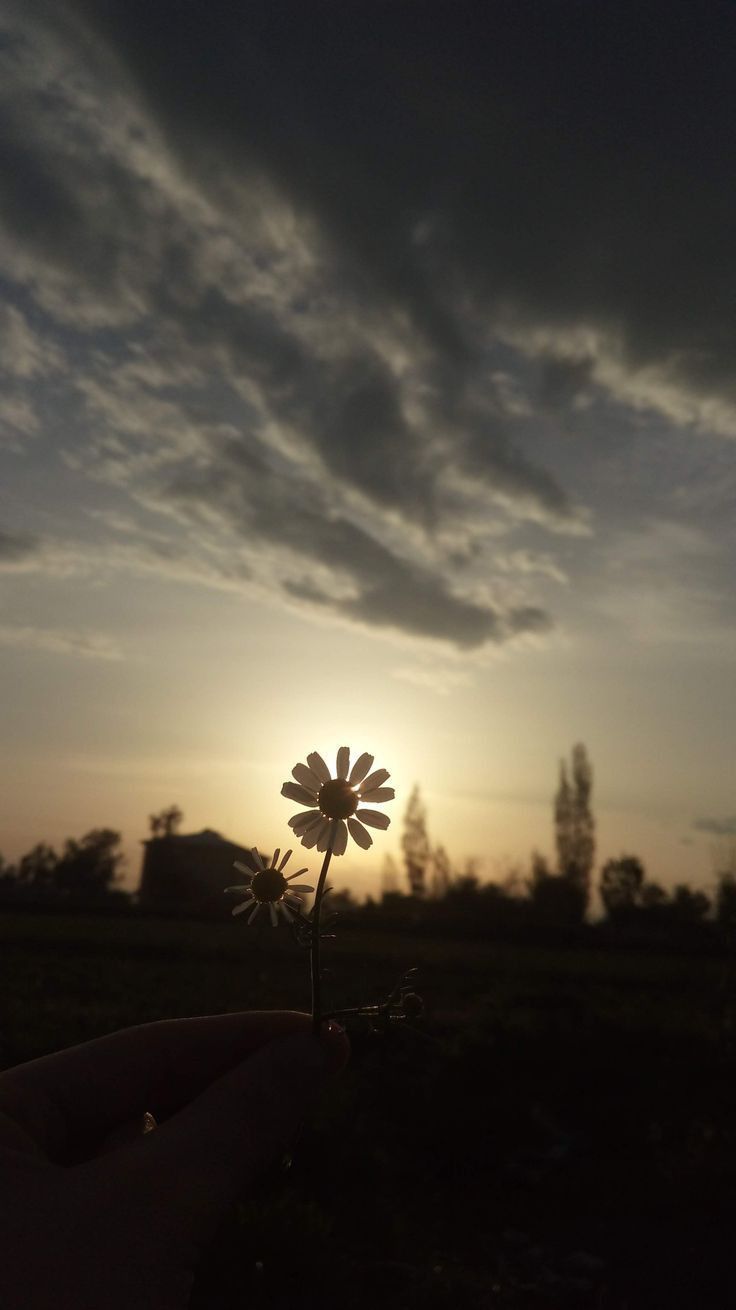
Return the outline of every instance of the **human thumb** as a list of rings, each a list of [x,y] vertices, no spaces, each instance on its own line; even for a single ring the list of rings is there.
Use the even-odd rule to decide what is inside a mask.
[[[319,1038],[306,1031],[270,1042],[215,1082],[177,1114],[136,1143],[128,1159],[137,1183],[135,1202],[154,1216],[158,1231],[171,1227],[171,1235],[200,1243],[206,1240],[234,1199],[264,1168],[283,1153],[312,1104],[332,1077],[344,1066],[350,1052],[346,1036],[336,1024],[324,1025]]]

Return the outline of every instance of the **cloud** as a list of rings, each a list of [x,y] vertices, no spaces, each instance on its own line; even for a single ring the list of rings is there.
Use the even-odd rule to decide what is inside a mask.
[[[12,450],[20,449],[19,438],[26,438],[37,433],[41,424],[31,399],[7,387],[0,396],[0,444]]]
[[[57,345],[44,338],[32,329],[25,315],[16,306],[0,304],[0,369],[11,376],[23,379],[34,378],[52,371],[61,365],[62,353]]]
[[[186,8],[161,0],[154,14],[139,0],[26,7],[8,0],[0,73],[8,113],[0,148],[0,264],[15,298],[0,320],[15,390],[4,403],[9,424],[57,442],[79,482],[105,482],[131,501],[116,512],[148,529],[124,551],[105,544],[99,567],[132,567],[218,586],[249,588],[305,612],[468,651],[549,630],[554,618],[544,590],[584,571],[593,549],[562,561],[566,538],[592,537],[595,527],[575,463],[606,459],[615,442],[594,428],[606,397],[637,417],[654,411],[673,425],[736,433],[728,269],[733,260],[722,181],[730,166],[717,131],[727,71],[714,23],[663,7],[668,43],[649,11],[601,17],[580,7],[565,25],[553,5],[543,12],[459,1],[451,19],[441,3],[396,4],[389,43],[372,5],[310,6],[253,0],[246,18],[222,0]],[[584,455],[557,440],[581,415],[592,425]],[[705,80],[692,50],[710,61]]]
[[[34,536],[12,533],[0,528],[0,571],[22,571],[35,566],[40,554],[40,542]]]
[[[186,24],[173,1],[158,5],[155,23],[142,0],[121,0],[102,9],[80,1],[77,7],[137,79],[150,114],[165,129],[188,176],[217,190],[217,174],[265,178],[312,220],[355,295],[404,314],[444,361],[459,388],[479,362],[479,327],[521,333],[548,329],[551,366],[568,361],[565,388],[547,378],[547,402],[562,399],[591,373],[612,392],[664,410],[689,424],[710,401],[721,403],[723,428],[733,424],[732,304],[725,270],[733,268],[730,143],[722,124],[730,98],[736,14],[719,3],[706,16],[683,4],[659,3],[617,12],[577,6],[564,23],[555,5],[543,10],[460,2],[451,15],[441,3],[395,6],[389,42],[371,4],[317,7],[261,1],[249,6],[249,22],[225,3],[192,10]],[[571,328],[589,331],[596,349],[572,361],[558,340]]]
[[[407,682],[423,689],[429,690],[440,696],[447,696],[457,689],[468,685],[470,680],[467,670],[448,668],[435,665],[418,665],[402,666],[395,669],[392,676],[401,681]]]
[[[75,82],[58,80],[58,34],[40,24],[30,27],[39,57],[5,58],[18,112],[11,116],[9,149],[20,165],[4,173],[8,269],[20,265],[47,311],[82,327],[121,326],[152,314],[160,332],[169,324],[200,363],[214,354],[240,385],[257,391],[272,420],[290,426],[346,482],[377,502],[425,518],[447,510],[441,475],[449,460],[524,513],[531,505],[557,523],[575,519],[575,511],[550,473],[531,466],[514,444],[502,403],[489,393],[482,401],[466,392],[458,331],[446,314],[433,313],[442,340],[408,323],[400,296],[393,305],[359,274],[360,252],[337,246],[325,214],[309,209],[259,153],[228,157],[235,144],[214,83],[211,103],[184,153],[151,84],[143,94],[135,62],[127,64],[124,42],[103,44],[75,26],[67,36],[78,68]],[[207,188],[202,185],[200,145],[207,131],[219,133]],[[219,15],[219,40],[231,36],[223,10]],[[48,117],[49,97],[64,111]],[[301,258],[286,255],[289,244],[302,250]],[[265,102],[252,126],[261,131]],[[93,59],[109,80],[103,89]]]
[[[47,653],[108,661],[117,661],[123,658],[120,648],[109,636],[99,633],[40,628],[32,626],[0,624],[0,647],[37,650]]]
[[[736,815],[718,817],[704,817],[696,818],[693,822],[693,829],[720,837],[736,836]]]
[[[307,478],[283,477],[258,443],[227,440],[217,443],[217,458],[206,471],[187,472],[162,487],[160,495],[171,504],[206,513],[208,521],[220,520],[236,535],[253,574],[268,578],[270,588],[306,606],[367,627],[387,629],[413,637],[448,642],[464,650],[504,641],[526,632],[551,628],[552,618],[536,607],[501,608],[456,592],[441,567],[403,555],[330,506],[329,489]],[[263,567],[258,566],[259,551],[264,556]]]

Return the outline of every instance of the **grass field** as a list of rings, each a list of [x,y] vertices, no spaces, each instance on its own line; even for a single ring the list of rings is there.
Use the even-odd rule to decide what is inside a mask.
[[[421,1307],[550,1307],[729,1306],[736,1301],[731,1252],[736,1203],[736,1060],[731,1036],[736,986],[728,961],[579,949],[560,950],[421,940],[343,930],[326,958],[334,1003],[378,998],[408,965],[418,965],[428,1013],[414,1028],[402,1027],[381,1039],[358,1033],[352,1065],[296,1146],[291,1170],[275,1170],[227,1223],[197,1285],[194,1304],[203,1309],[287,1305]],[[246,931],[241,924],[100,917],[0,914],[0,1061],[5,1066],[121,1027],[158,1018],[262,1007],[308,1008],[308,961],[283,930]]]

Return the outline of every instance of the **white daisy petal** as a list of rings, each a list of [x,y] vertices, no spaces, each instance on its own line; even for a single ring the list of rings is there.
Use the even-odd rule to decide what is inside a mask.
[[[254,897],[250,897],[232,910],[232,915],[236,916],[251,908],[253,903]]]
[[[284,900],[296,910],[301,910],[302,902],[301,898],[298,895],[290,893],[285,893]]]
[[[309,807],[315,807],[317,804],[317,798],[310,790],[295,782],[286,781],[282,786],[281,795]]]
[[[301,811],[289,819],[288,823],[295,831],[301,828],[308,826],[322,818],[319,810],[312,809],[312,810]]]
[[[284,868],[290,858],[292,854],[292,850],[288,849],[281,860],[281,862],[278,867],[279,871],[283,871]]]
[[[389,816],[379,811],[361,808],[356,811],[356,817],[369,826],[380,829],[387,829],[390,824],[390,820]]]
[[[252,923],[258,914],[261,908],[261,903],[257,902],[255,906],[247,921],[248,925]]]
[[[320,822],[316,823],[308,828],[301,837],[302,845],[309,849],[316,846],[322,835],[329,830],[329,821],[320,816]]]
[[[292,922],[294,917],[292,912],[286,904],[282,900],[279,907],[281,912],[288,922]]]
[[[319,811],[312,811],[305,814],[295,816],[289,823],[292,828],[296,837],[301,838],[305,832],[322,823],[323,817]]]
[[[358,758],[351,769],[348,780],[351,786],[357,786],[368,773],[374,761],[374,757],[367,753],[363,753]]]
[[[272,927],[277,927],[278,923],[278,915],[277,910],[275,904],[270,903],[269,908]]]
[[[348,747],[343,746],[338,749],[336,760],[336,776],[341,779],[347,779],[350,762],[350,752]]]
[[[312,752],[307,757],[307,764],[311,770],[317,777],[321,784],[331,780],[331,775],[325,762],[318,752]]]
[[[287,883],[291,883],[294,879],[309,871],[306,866],[296,871],[296,872],[286,879]]]
[[[240,861],[234,861],[233,867],[244,874],[248,879],[252,880],[255,872],[248,866]]]
[[[296,884],[295,886],[289,888],[289,895],[293,892],[311,893],[314,892],[314,887],[310,885],[302,884]]]
[[[269,867],[275,869],[277,865],[277,861],[279,857],[280,853],[280,848],[276,848],[273,854],[271,862]]]
[[[360,798],[361,802],[366,801],[370,803],[379,803],[389,801],[395,799],[395,792],[394,788],[384,787],[379,787],[367,792],[361,791]]]
[[[315,824],[300,828],[295,835],[301,843],[309,849],[316,843],[321,829],[322,819],[320,815],[320,820]]]
[[[242,895],[247,893],[250,897],[253,893],[243,884],[239,884],[224,889],[224,894],[234,894],[236,893]]]
[[[344,821],[339,821],[332,842],[332,851],[335,856],[340,856],[344,854],[347,846],[347,829]]]
[[[265,867],[260,853],[257,848],[252,848],[251,854],[259,870],[263,870]]]
[[[321,786],[321,783],[317,775],[306,765],[302,763],[297,763],[292,770],[292,774],[296,781],[314,793],[316,798]]]
[[[358,790],[360,795],[381,786],[390,777],[390,773],[384,769],[379,769],[368,776],[361,784]]]
[[[353,838],[360,847],[365,850],[369,849],[373,842],[371,837],[367,830],[354,817],[347,820],[350,833]]]
[[[318,836],[316,844],[317,851],[322,852],[326,852],[330,843],[330,839],[334,821],[330,819],[325,819],[322,829],[318,829]]]

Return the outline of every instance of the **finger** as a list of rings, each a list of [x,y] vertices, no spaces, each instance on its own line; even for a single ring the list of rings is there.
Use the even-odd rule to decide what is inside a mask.
[[[93,1149],[113,1128],[150,1110],[161,1120],[194,1098],[212,1081],[275,1038],[310,1030],[310,1017],[296,1012],[257,1012],[157,1022],[123,1030],[109,1036],[68,1049],[9,1070],[0,1077],[0,1109],[27,1131],[52,1159],[66,1160]]]
[[[331,1023],[318,1042],[309,1030],[283,1037],[267,1045],[212,1084],[204,1092],[162,1126],[116,1157],[116,1172],[126,1179],[129,1203],[140,1219],[148,1214],[161,1238],[197,1245],[206,1240],[229,1205],[266,1166],[283,1153],[315,1099],[347,1059],[349,1047],[343,1031]],[[95,1162],[94,1171],[104,1171],[104,1162]]]

